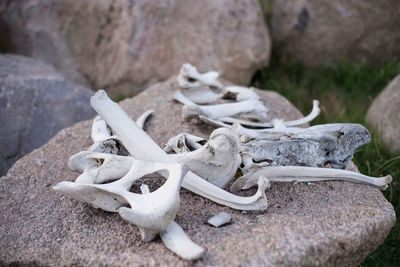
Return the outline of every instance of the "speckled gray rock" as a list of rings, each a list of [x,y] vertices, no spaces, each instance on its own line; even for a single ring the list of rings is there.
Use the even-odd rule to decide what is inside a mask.
[[[345,182],[323,182],[310,186],[303,184],[273,184],[271,189],[266,192],[271,206],[266,212],[251,212],[243,213],[216,204],[184,190],[181,193],[181,207],[175,219],[193,240],[206,249],[203,259],[193,262],[182,261],[165,247],[160,240],[149,243],[142,242],[138,229],[124,221],[116,214],[110,214],[63,196],[51,190],[52,186],[63,180],[73,181],[78,174],[68,170],[67,161],[71,155],[88,147],[91,143],[90,135],[91,121],[84,121],[61,131],[48,143],[18,161],[5,177],[0,177],[0,262],[36,263],[42,265],[144,265],[187,266],[192,264],[200,266],[236,266],[240,265],[287,266],[308,266],[355,265],[380,245],[394,224],[395,216],[392,206],[385,199],[380,191],[373,187]],[[155,85],[132,99],[125,100],[121,104],[131,117],[136,118],[146,109],[153,108],[156,112],[144,129],[162,146],[171,137],[183,131],[206,137],[212,131],[211,127],[181,121],[181,105],[172,101],[172,94],[177,87],[174,76],[167,82]],[[271,116],[295,119],[301,115],[286,99],[274,92],[263,91],[261,95],[272,111]],[[206,223],[208,219],[222,211],[231,214],[233,223],[220,228],[211,227]],[[151,188],[162,182],[145,181]]]
[[[396,76],[387,86],[377,97],[373,102],[369,109],[367,113],[366,119],[367,123],[377,130],[381,137],[383,143],[393,154],[400,153],[400,75]]]
[[[335,62],[347,59],[354,60],[367,59],[371,61],[380,63],[390,60],[400,60],[400,10],[400,2],[396,0],[385,0],[381,1],[371,0],[275,0],[272,21],[272,38],[275,46],[288,58],[295,59],[312,66],[324,63]]]
[[[78,121],[90,118],[95,114],[88,104],[92,91],[84,87],[68,81],[52,67],[37,60],[25,57],[8,54],[2,54],[0,58],[0,169],[0,175],[4,174],[11,165],[19,158],[44,144],[61,129],[71,126]]]
[[[8,28],[11,41],[10,47],[13,51],[40,59],[51,64],[67,77],[77,82],[106,90],[116,95],[133,95],[155,82],[169,78],[172,74],[177,73],[183,63],[188,62],[197,66],[200,71],[219,70],[226,79],[243,84],[248,83],[257,69],[268,64],[270,53],[270,38],[258,0],[209,0],[203,1],[189,0],[155,1],[141,0],[137,1],[119,0],[91,1],[69,0],[29,0],[27,1],[1,1],[0,6],[0,18]]]

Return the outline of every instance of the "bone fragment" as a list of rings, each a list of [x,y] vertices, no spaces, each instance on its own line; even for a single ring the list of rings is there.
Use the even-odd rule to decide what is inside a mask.
[[[278,166],[276,167],[268,167],[260,169],[254,172],[251,172],[239,178],[232,184],[231,189],[232,192],[236,192],[242,189],[247,189],[255,185],[259,176],[263,176],[272,182],[308,182],[341,180],[373,185],[384,191],[392,181],[392,177],[389,175],[377,178],[371,177],[347,170],[343,170],[328,168],[302,167],[296,166]]]
[[[319,102],[320,101],[314,100],[313,101],[313,108],[311,112],[305,117],[301,118],[297,120],[283,122],[283,124],[287,127],[291,127],[301,125],[309,122],[316,118],[320,113]],[[256,122],[244,120],[239,119],[230,117],[220,117],[219,120],[225,123],[229,123],[232,124],[236,122],[244,126],[256,127],[265,128],[271,128],[275,125],[271,122]]]
[[[136,121],[137,126],[142,129],[144,128],[144,125],[147,119],[153,114],[154,110],[148,110],[146,111],[141,115],[139,117]]]
[[[275,165],[292,166],[299,166],[322,167],[329,164],[334,168],[344,169],[353,156],[354,152],[361,146],[370,142],[370,135],[367,129],[359,124],[340,123],[336,124],[326,124],[314,126],[307,128],[276,128],[259,131],[244,128],[236,124],[233,128],[241,135],[241,141],[240,152],[242,157],[252,158],[244,162],[245,166],[242,170],[245,174],[250,169],[264,162],[274,163]]]
[[[188,152],[199,149],[203,145],[200,143],[206,142],[206,140],[200,137],[186,133],[182,133],[175,136],[170,139],[169,140],[164,148],[164,151],[168,153],[172,151],[176,153],[183,153]]]
[[[231,215],[225,212],[222,212],[218,214],[209,219],[207,222],[211,225],[218,228],[219,227],[226,224],[231,222]]]
[[[118,154],[119,150],[117,143],[119,142],[118,137],[112,134],[105,121],[100,116],[96,116],[93,122],[92,127],[91,137],[94,143],[88,150],[90,151],[106,153],[114,154]],[[148,110],[138,118],[136,122],[139,127],[143,130],[144,124],[147,119],[153,112],[153,110]]]
[[[232,124],[237,123],[243,126],[255,127],[264,128],[273,128],[274,126],[273,120],[270,122],[256,122],[229,117],[224,117],[217,119],[213,119],[201,114],[199,114],[198,118],[206,123],[219,127],[231,128]],[[319,103],[316,99],[312,102],[314,103],[312,112],[305,117],[297,120],[289,121],[283,121],[283,124],[287,127],[291,127],[301,125],[308,122],[312,121],[316,117],[318,116],[320,111],[319,107]],[[260,131],[265,129],[259,129]]]
[[[213,131],[210,136],[209,140],[205,145],[194,151],[172,155],[177,161],[186,166],[192,172],[221,188],[224,188],[233,178],[240,164],[241,160],[239,153],[239,147],[240,143],[238,137],[232,130],[225,128],[220,128]]]
[[[224,98],[230,99],[231,98],[237,101],[242,101],[254,99],[255,100],[259,100],[260,96],[255,92],[254,92],[253,88],[249,88],[241,86],[229,86],[224,88]]]
[[[173,221],[171,221],[167,228],[163,232],[159,233],[162,240],[166,247],[175,253],[182,258],[186,260],[194,260],[199,258],[204,254],[204,249],[195,243],[190,239],[179,225]]]
[[[185,90],[181,92],[185,97],[189,99],[193,102],[197,104],[210,104],[222,99],[224,95],[220,89],[221,92],[214,92],[217,90],[211,89],[207,86],[200,86],[195,88]]]
[[[189,99],[184,96],[180,91],[176,91],[174,95],[174,99],[185,105],[182,109],[182,115],[184,119],[196,118],[200,115],[213,119],[218,119],[224,117],[236,116],[236,117],[249,119],[253,120],[266,121],[268,109],[264,106],[262,102],[256,99],[252,99],[239,102],[221,104],[211,105],[198,105],[193,102]]]
[[[116,133],[127,150],[131,155],[138,159],[170,163],[178,162],[168,155],[142,130],[129,118],[119,105],[111,101],[103,90],[99,90],[91,99],[91,105],[97,111],[99,115],[103,117],[112,130]],[[256,194],[250,197],[241,197],[230,193],[206,181],[200,177],[189,171],[182,182],[182,187],[222,205],[241,210],[265,210],[268,206],[268,202],[263,191],[266,189],[266,182],[262,178],[259,182],[260,186]]]
[[[259,100],[260,96],[251,88],[244,87],[240,86],[229,86],[219,90],[208,86],[199,86],[191,89],[187,89],[181,92],[184,96],[193,102],[197,104],[211,104],[216,102],[222,99],[229,99],[234,100],[238,102],[248,100]]]
[[[219,76],[219,73],[213,71],[201,74],[198,72],[197,68],[188,63],[184,63],[186,64],[183,64],[178,75],[177,79],[178,83],[181,88],[186,89],[197,87],[203,85],[211,86],[215,87],[222,88],[222,84],[217,80]]]
[[[83,151],[74,155],[69,159],[68,163],[68,167],[73,171],[83,172],[74,182],[79,183],[98,184],[115,180],[119,179],[124,176],[128,172],[132,165],[134,160],[132,157],[120,156],[106,153],[102,153],[89,151]]]

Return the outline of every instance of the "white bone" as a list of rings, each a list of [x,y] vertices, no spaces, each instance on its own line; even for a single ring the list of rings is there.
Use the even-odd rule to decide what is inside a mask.
[[[257,100],[261,99],[260,98],[260,96],[255,92],[254,92],[253,88],[249,88],[241,86],[229,86],[224,88],[224,98],[233,98],[237,101],[243,101],[252,99]]]
[[[106,122],[99,116],[96,116],[94,120],[93,121],[92,126],[91,137],[94,143],[106,140],[112,137],[111,132],[111,131],[107,126]]]
[[[106,153],[102,153],[87,151],[82,151],[70,157],[68,163],[68,167],[73,171],[83,172],[75,181],[77,183],[89,183],[98,184],[118,179],[124,176],[128,172],[132,165],[134,160],[132,157],[120,156]]]
[[[209,219],[207,222],[211,225],[218,228],[219,227],[226,224],[231,222],[231,215],[225,212],[222,212],[218,214]]]
[[[186,172],[178,163],[159,163],[147,161],[134,160],[132,166],[126,175],[117,181],[106,184],[88,184],[69,182],[65,181],[60,183],[53,187],[53,189],[98,208],[111,212],[119,212],[120,216],[124,219],[139,227],[142,234],[142,239],[146,241],[151,241],[157,234],[166,229],[169,224],[174,218],[179,208],[180,197],[179,196],[179,190],[181,182]],[[168,179],[163,185],[153,192],[146,194],[138,194],[130,192],[129,189],[135,181],[147,174],[164,171],[168,171]],[[130,207],[123,207],[128,204]]]
[[[175,136],[170,139],[169,140],[164,148],[164,151],[168,153],[172,151],[176,153],[183,153],[188,152],[199,149],[202,145],[199,143],[206,142],[206,140],[200,137],[186,133],[182,133]]]
[[[203,146],[195,151],[173,155],[172,156],[179,162],[185,165],[192,172],[221,188],[224,188],[233,178],[240,164],[241,160],[239,153],[239,147],[240,143],[238,137],[232,130],[225,128],[220,128],[213,131],[210,136],[209,141]]]
[[[149,188],[147,184],[142,184],[140,187],[140,189],[143,195],[144,194],[150,194],[150,192]]]
[[[106,153],[114,154],[118,154],[119,148],[118,150],[117,144],[119,141],[117,135],[111,135],[111,131],[104,120],[100,116],[96,116],[93,122],[92,126],[91,137],[94,143],[88,150],[90,151]],[[138,117],[136,122],[139,127],[143,130],[144,124],[147,119],[153,112],[153,110],[148,110]]]
[[[191,101],[187,98],[180,92],[176,91],[174,95],[174,99],[185,105],[182,110],[182,115],[184,119],[188,119],[202,115],[212,119],[218,119],[222,117],[236,116],[238,117],[255,120],[262,121],[266,121],[268,109],[264,106],[262,102],[256,99],[252,99],[239,102],[213,105],[198,105]]]
[[[263,176],[272,182],[313,182],[320,181],[341,180],[374,185],[384,191],[392,181],[392,177],[389,175],[377,178],[366,176],[352,171],[328,168],[303,167],[295,166],[278,166],[276,167],[268,167],[260,169],[258,171],[249,173],[237,179],[231,186],[231,191],[235,192],[241,189],[247,189],[256,184],[259,176]]]
[[[305,117],[301,118],[297,120],[289,121],[283,121],[283,124],[287,127],[291,127],[301,125],[309,122],[316,118],[320,113],[319,102],[318,100],[313,100],[313,107],[311,112]],[[219,120],[226,123],[232,123],[236,122],[244,126],[256,127],[265,128],[270,128],[275,126],[272,122],[255,122],[243,120],[238,119],[230,117],[220,117]]]
[[[244,120],[239,119],[230,117],[224,117],[217,119],[213,119],[201,114],[199,115],[199,119],[207,123],[218,127],[222,127],[231,128],[233,123],[238,123],[244,126],[255,127],[266,128],[270,128],[274,127],[273,122],[256,122]],[[318,116],[320,112],[319,103],[316,99],[313,102],[313,108],[310,114],[300,119],[291,121],[283,121],[283,125],[287,127],[291,127],[301,125],[307,123],[311,121]],[[263,128],[258,130],[264,130]]]
[[[137,126],[142,129],[144,128],[144,125],[149,116],[155,111],[153,110],[148,110],[146,111],[141,115],[139,117],[136,121]]]
[[[168,155],[141,129],[131,120],[118,104],[111,101],[103,90],[99,90],[91,99],[91,104],[98,114],[102,116],[110,127],[119,137],[122,143],[131,155],[138,159],[170,163],[178,162]],[[232,194],[206,181],[200,177],[189,171],[182,183],[182,187],[222,205],[241,210],[265,210],[268,206],[268,202],[263,191],[266,189],[266,181],[261,179],[259,183],[260,186],[255,195],[248,197],[243,197]]]
[[[221,90],[221,93],[215,92],[207,86],[200,86],[198,87],[182,91],[182,94],[193,102],[197,104],[208,104],[213,103],[219,100],[221,100],[224,95]]]
[[[198,245],[193,242],[186,234],[178,224],[173,221],[171,221],[167,228],[163,232],[159,233],[162,240],[166,247],[175,253],[182,258],[186,260],[194,260],[199,258],[204,254],[204,249]]]
[[[188,63],[184,63],[186,64],[183,64],[178,75],[177,79],[178,83],[181,88],[186,89],[197,87],[203,85],[204,85],[222,88],[222,84],[217,80],[219,76],[219,73],[213,71],[201,74],[198,72],[197,68]]]

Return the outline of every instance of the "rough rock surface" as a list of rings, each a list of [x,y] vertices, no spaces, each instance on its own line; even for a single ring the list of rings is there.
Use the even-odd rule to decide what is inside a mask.
[[[396,76],[387,86],[377,97],[373,102],[369,109],[367,113],[366,119],[367,123],[376,129],[381,136],[383,144],[393,153],[400,153],[400,75]]]
[[[28,1],[3,1],[0,5],[0,25],[3,20],[3,27],[8,29],[10,42],[9,47],[14,52],[38,58],[53,65],[68,78],[80,83],[107,90],[115,95],[133,95],[151,84],[168,78],[179,71],[182,63],[188,62],[197,66],[200,71],[217,70],[222,72],[223,77],[238,83],[244,84],[248,83],[257,69],[268,64],[270,53],[270,38],[258,0],[226,0],[216,1],[212,0],[202,1],[190,0],[153,1],[143,0],[136,1],[122,0],[113,1],[45,0],[30,0]]]
[[[207,250],[203,258],[194,262],[183,261],[166,249],[160,240],[148,243],[142,242],[138,229],[124,221],[116,214],[107,213],[51,191],[52,186],[63,180],[74,181],[78,174],[68,170],[67,161],[70,156],[88,147],[91,143],[90,135],[91,121],[84,121],[61,131],[47,144],[18,161],[5,177],[0,177],[0,260],[4,263],[36,263],[42,265],[147,265],[186,266],[193,264],[201,266],[274,265],[311,266],[356,265],[382,243],[395,221],[394,209],[385,199],[379,190],[370,186],[343,182],[323,182],[310,186],[303,184],[274,184],[266,193],[270,202],[270,208],[265,212],[242,212],[223,207],[184,190],[181,193],[181,208],[177,215],[176,220],[194,241]],[[155,114],[144,129],[162,146],[171,137],[183,131],[206,136],[212,131],[211,127],[181,121],[181,105],[172,101],[172,94],[177,86],[174,76],[167,82],[155,85],[134,98],[123,101],[121,105],[134,119],[149,107],[155,109]],[[301,115],[286,99],[274,92],[263,91],[263,98],[273,112],[272,117],[279,115],[285,119],[296,119]],[[205,222],[211,217],[223,211],[232,215],[233,223],[220,228],[211,227]]]
[[[44,144],[60,130],[70,126],[79,121],[93,117],[95,113],[89,106],[89,98],[94,92],[84,87],[68,81],[52,67],[37,60],[20,56],[6,54],[0,56],[0,175],[4,174],[11,165],[19,158]]]
[[[359,60],[364,58],[379,63],[395,59],[400,60],[400,13],[400,2],[396,0],[385,0],[381,1],[371,0],[275,0],[272,21],[272,33],[274,45],[287,57],[299,60],[308,65],[316,65],[329,62],[335,62],[346,59]]]

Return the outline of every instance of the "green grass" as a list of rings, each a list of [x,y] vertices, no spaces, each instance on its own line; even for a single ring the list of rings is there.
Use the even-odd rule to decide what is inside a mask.
[[[400,71],[400,64],[388,63],[379,67],[373,67],[366,62],[354,63],[345,62],[335,65],[328,65],[316,68],[310,68],[298,63],[290,62],[281,62],[279,58],[274,57],[268,68],[258,71],[251,82],[253,86],[278,92],[290,100],[304,114],[308,114],[312,106],[312,99],[320,99],[321,113],[311,124],[316,124],[340,122],[353,122],[365,125],[365,116],[368,108],[377,95]],[[362,173],[372,176],[382,176],[390,173],[394,179],[389,189],[384,192],[385,197],[394,205],[399,222],[400,206],[400,156],[390,155],[380,142],[377,134],[372,131],[372,142],[358,149],[354,156],[354,161]],[[389,236],[376,252],[372,254],[363,262],[362,266],[400,266],[400,226],[397,222]]]

